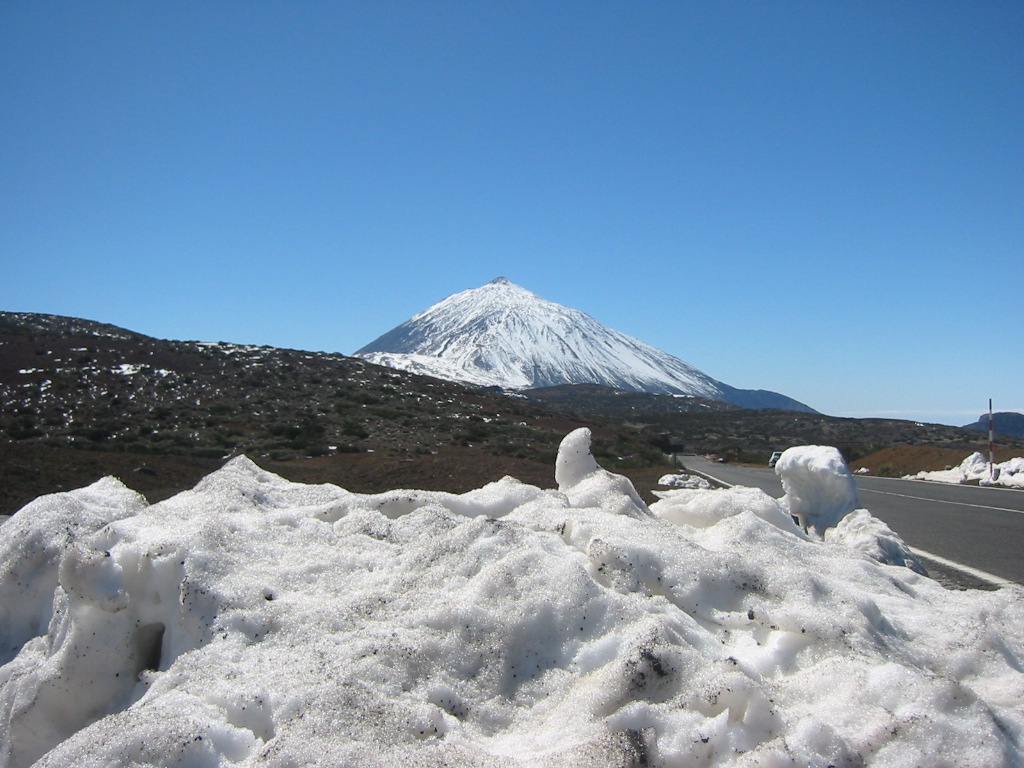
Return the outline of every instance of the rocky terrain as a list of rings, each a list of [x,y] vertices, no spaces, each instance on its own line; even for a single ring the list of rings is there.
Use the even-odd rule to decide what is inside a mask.
[[[334,482],[366,492],[415,483],[416,487],[464,490],[511,473],[547,485],[560,438],[582,423],[518,398],[385,368],[343,355],[217,343],[158,340],[99,323],[51,316],[0,313],[0,454],[5,482],[0,490],[0,514],[10,513],[38,494],[79,486],[113,473],[137,490],[159,496],[181,489],[237,454],[244,454],[296,480]],[[663,460],[639,429],[590,419],[604,459],[612,466],[650,466]]]
[[[47,315],[0,313],[0,515],[11,513],[39,494],[79,487],[111,473],[155,502],[189,486],[231,457],[243,453],[272,471],[301,482],[331,482],[361,493],[400,487],[463,491],[510,474],[526,482],[551,487],[551,468],[560,438],[582,424],[594,429],[595,451],[604,467],[632,476],[640,489],[652,488],[669,464],[670,453],[715,453],[727,459],[764,462],[772,450],[808,443],[836,444],[855,459],[889,446],[937,446],[962,455],[983,448],[988,436],[957,428],[889,420],[840,419],[817,414],[745,409],[699,398],[627,392],[583,384],[513,394],[462,385],[378,366],[338,354],[204,342],[159,340],[101,323]]]

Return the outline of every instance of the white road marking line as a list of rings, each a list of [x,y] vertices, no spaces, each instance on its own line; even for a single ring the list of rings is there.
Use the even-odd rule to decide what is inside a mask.
[[[1013,586],[1018,587],[1022,586],[1015,582],[952,560],[948,559],[932,553],[912,547],[911,551],[915,554],[927,560],[931,560],[945,566],[962,572],[981,580],[996,586]]]
[[[1012,512],[1024,515],[1024,511],[1015,509],[998,507],[961,502],[937,499],[926,497],[920,497],[908,494],[903,494],[883,491],[862,487],[858,487],[858,493],[866,492],[903,497],[933,503],[942,503],[984,509]]]
[[[709,473],[698,470],[686,469],[683,471],[693,474],[695,474],[713,482],[718,483],[727,488],[735,487],[734,484],[729,483],[714,476]]]

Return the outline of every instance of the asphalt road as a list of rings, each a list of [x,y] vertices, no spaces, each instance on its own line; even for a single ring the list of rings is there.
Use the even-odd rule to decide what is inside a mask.
[[[1024,586],[1024,491],[857,476],[859,503],[895,530],[913,550],[925,559],[930,572],[943,571],[962,587],[1012,583]],[[726,483],[760,488],[776,498],[783,495],[781,481],[772,469],[713,463],[700,457],[688,456],[681,459],[687,469],[706,474]]]

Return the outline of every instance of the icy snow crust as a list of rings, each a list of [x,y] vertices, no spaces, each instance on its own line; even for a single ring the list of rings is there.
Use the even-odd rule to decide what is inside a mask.
[[[556,468],[557,492],[505,479],[463,495],[408,490],[361,496],[330,485],[302,486],[265,472],[244,457],[234,460],[187,492],[152,506],[111,478],[79,491],[38,498],[0,529],[0,766],[602,766],[1020,766],[1024,749],[1024,601],[1019,591],[949,592],[927,578],[798,528],[783,505],[757,489],[674,490],[648,509],[626,479],[601,469],[590,454],[590,434],[580,429],[563,440]],[[809,457],[789,462],[792,472],[812,471]]]

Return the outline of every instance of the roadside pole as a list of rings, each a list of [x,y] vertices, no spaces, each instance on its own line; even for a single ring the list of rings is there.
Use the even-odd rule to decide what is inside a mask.
[[[993,411],[992,400],[990,397],[989,402],[989,459],[990,481],[995,482],[994,442]]]

